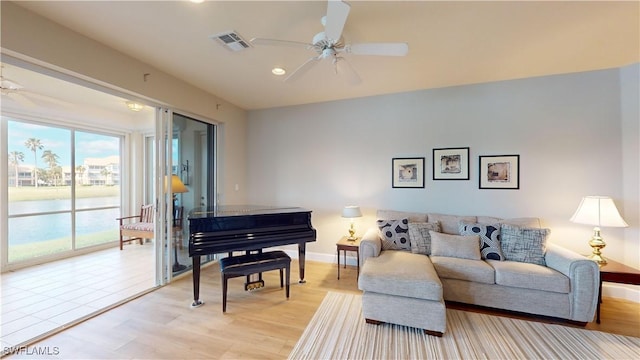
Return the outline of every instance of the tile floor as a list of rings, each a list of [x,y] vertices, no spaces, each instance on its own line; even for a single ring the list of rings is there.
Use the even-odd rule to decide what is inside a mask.
[[[1,274],[1,297],[0,342],[1,348],[20,345],[30,340],[52,331],[57,330],[109,306],[138,294],[155,286],[154,269],[155,260],[152,243],[141,245],[132,242],[121,251],[117,248],[110,249],[5,273]]]

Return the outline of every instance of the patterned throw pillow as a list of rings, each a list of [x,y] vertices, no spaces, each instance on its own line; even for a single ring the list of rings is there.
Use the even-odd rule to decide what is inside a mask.
[[[501,245],[504,256],[507,260],[531,263],[541,265],[546,265],[544,257],[546,250],[546,242],[551,229],[520,227],[506,224],[502,224],[501,229]]]
[[[409,222],[408,227],[410,242],[411,252],[418,254],[431,255],[431,237],[429,231],[430,230],[437,232],[441,232],[441,227],[439,222],[434,222],[428,223],[424,222],[420,223],[415,223]]]
[[[501,228],[500,224],[483,224],[460,221],[459,224],[459,231],[460,235],[480,235],[480,248],[482,259],[498,260],[502,261],[506,259],[502,253],[500,238]]]
[[[409,222],[407,218],[404,218],[399,220],[378,220],[377,224],[380,231],[382,242],[382,250],[411,250],[408,229],[408,224]]]

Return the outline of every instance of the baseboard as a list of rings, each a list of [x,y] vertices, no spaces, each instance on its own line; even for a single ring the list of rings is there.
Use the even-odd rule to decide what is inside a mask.
[[[638,303],[640,303],[640,286],[626,285],[604,282],[602,292],[603,297],[609,297],[622,299]]]
[[[310,260],[315,261],[327,263],[337,263],[337,254],[330,254],[320,253],[306,252],[306,260]],[[357,260],[354,252],[350,252],[347,254],[346,263],[348,265],[357,266]],[[298,254],[297,250],[293,250],[281,249],[284,251],[290,256],[294,259],[298,259]],[[341,265],[344,261],[344,255],[341,251]]]
[[[605,282],[603,285],[603,296],[606,297],[618,298],[638,303],[640,303],[640,286],[626,285]],[[309,260],[328,263],[337,263],[337,254],[330,254],[307,252],[306,255],[306,259]],[[346,259],[346,265],[357,266],[357,261],[355,253],[348,252]],[[297,259],[299,253],[295,250],[284,250],[290,256]],[[341,264],[343,261],[343,254],[341,251]]]

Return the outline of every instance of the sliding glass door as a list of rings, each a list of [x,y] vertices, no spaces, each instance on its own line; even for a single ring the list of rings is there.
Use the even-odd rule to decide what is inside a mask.
[[[173,113],[172,121],[171,152],[171,173],[173,180],[177,178],[178,184],[173,190],[172,202],[173,210],[172,222],[174,225],[172,234],[173,238],[170,249],[172,253],[170,257],[172,271],[174,275],[191,269],[191,260],[188,253],[188,215],[193,209],[215,204],[209,195],[216,193],[208,190],[215,188],[215,165],[213,161],[215,152],[215,125],[184,115]]]
[[[42,257],[54,258],[58,255],[78,249],[112,242],[119,236],[116,221],[104,221],[120,216],[120,183],[121,135],[102,134],[74,128],[40,124],[13,117],[3,116],[3,121],[7,122],[8,183],[8,237],[8,264],[33,260]]]

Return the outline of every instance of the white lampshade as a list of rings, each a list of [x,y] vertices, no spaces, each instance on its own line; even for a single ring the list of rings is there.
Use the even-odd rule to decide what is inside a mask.
[[[571,217],[570,221],[577,223],[597,226],[598,227],[627,227],[628,225],[620,215],[613,201],[610,197],[600,196],[587,196],[582,198],[581,202],[573,216]]]
[[[342,212],[342,217],[347,218],[351,218],[362,217],[362,214],[359,206],[345,206]]]

